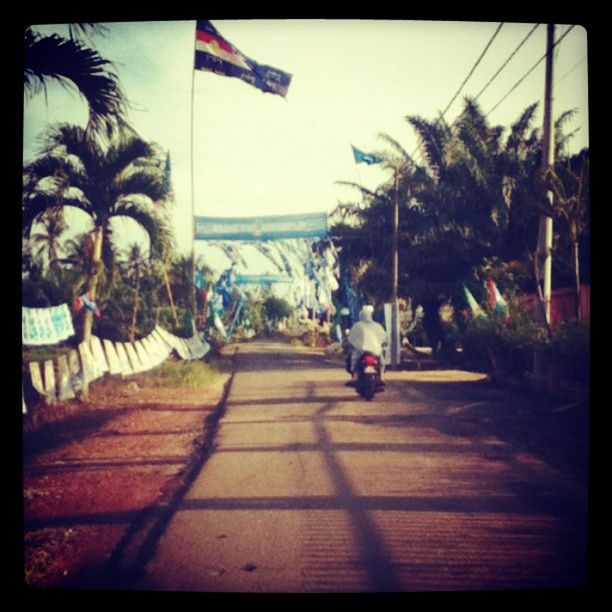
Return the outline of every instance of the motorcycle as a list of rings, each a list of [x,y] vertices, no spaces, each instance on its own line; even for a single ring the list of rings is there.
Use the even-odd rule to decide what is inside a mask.
[[[368,401],[372,400],[375,394],[384,390],[384,384],[381,378],[381,370],[382,366],[379,357],[372,353],[366,351],[361,354],[358,359],[356,369],[356,390],[362,397]]]

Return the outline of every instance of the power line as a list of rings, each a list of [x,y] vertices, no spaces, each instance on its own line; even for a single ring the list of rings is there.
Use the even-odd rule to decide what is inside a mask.
[[[546,57],[546,52],[530,69],[518,82],[502,97],[494,107],[490,109],[486,116],[490,114],[512,93]],[[552,48],[556,47],[575,26],[571,25],[554,44]]]
[[[507,65],[528,39],[541,24],[536,24],[528,33],[502,65],[481,90],[474,99],[476,99],[485,91]],[[503,21],[499,25],[480,56],[459,89],[453,97],[442,114],[441,117],[446,113],[465,85],[484,56],[493,41],[503,26]],[[545,58],[545,53],[532,67],[504,96],[485,116],[487,116],[497,108],[528,76]],[[572,24],[554,44],[553,48],[556,47],[575,26]],[[411,156],[412,157],[420,150],[420,143],[414,150]],[[565,76],[581,62],[577,63]]]
[[[487,52],[490,46],[496,37],[503,26],[503,21],[498,26],[496,30],[488,42],[480,56],[475,63],[459,88],[445,109],[442,113],[442,117],[444,116],[463,88],[475,70],[482,60],[484,56]]]
[[[496,38],[504,24],[503,22],[500,22],[481,54],[478,58],[461,85],[442,113],[441,112],[441,117],[443,117],[456,99],[484,57],[494,40]],[[420,148],[420,143],[414,150],[411,156],[412,158]]]
[[[519,44],[498,70],[491,78],[475,97],[474,100],[477,100],[478,98],[489,86],[507,65],[524,44],[531,36],[534,32],[541,24],[535,24],[534,26]]]
[[[576,63],[562,76],[558,79],[559,81],[564,79],[567,76],[576,68],[586,60],[587,56],[585,55]]]

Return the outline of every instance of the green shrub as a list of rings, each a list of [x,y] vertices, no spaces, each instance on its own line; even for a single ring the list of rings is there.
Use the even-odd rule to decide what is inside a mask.
[[[545,332],[533,319],[530,315],[519,310],[514,310],[507,316],[492,314],[487,317],[477,318],[471,321],[466,325],[462,339],[462,344],[465,357],[470,362],[481,368],[485,369],[498,378],[510,378],[518,380],[522,380],[528,372],[532,371],[534,351],[535,347],[543,343],[545,339]]]
[[[218,380],[220,376],[229,372],[230,366],[227,361],[216,360],[210,363],[205,363],[199,360],[191,361],[177,361],[168,359],[157,369],[139,375],[134,378],[141,387],[205,388]]]
[[[265,314],[268,320],[275,324],[282,320],[291,316],[293,312],[291,304],[284,299],[274,296],[269,296],[264,303]]]
[[[551,340],[547,343],[545,355],[549,363],[562,367],[568,381],[587,386],[589,382],[590,368],[590,327],[589,322],[570,320],[558,326],[553,332]]]

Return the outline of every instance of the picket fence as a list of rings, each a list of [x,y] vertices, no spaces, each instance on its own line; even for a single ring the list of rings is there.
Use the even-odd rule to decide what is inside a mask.
[[[114,375],[127,376],[155,368],[165,361],[173,351],[183,360],[199,359],[205,356],[211,348],[208,343],[195,334],[189,339],[179,338],[158,325],[148,336],[134,342],[116,342],[92,336],[89,344],[83,342],[75,349],[55,359],[30,362],[28,366],[30,381],[35,391],[48,403],[67,400],[74,398],[85,382],[89,383],[98,379],[107,373]],[[23,413],[27,412],[26,403],[22,393]]]

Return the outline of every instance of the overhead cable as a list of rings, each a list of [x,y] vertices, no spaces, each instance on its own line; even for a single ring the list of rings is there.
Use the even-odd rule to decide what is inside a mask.
[[[477,100],[479,97],[489,86],[507,65],[524,44],[531,36],[533,33],[541,24],[535,24],[534,26],[519,44],[498,70],[485,85],[475,97],[474,100]]]
[[[465,79],[445,109],[442,113],[442,117],[444,116],[461,91],[480,63],[487,52],[490,46],[498,34],[504,24],[501,22],[498,26],[496,30],[488,42],[480,56],[477,60]]]
[[[518,82],[499,100],[495,106],[490,109],[486,116],[490,114],[512,93],[546,57],[548,53],[545,53],[530,69]],[[553,48],[557,46],[565,37],[575,26],[571,25],[553,45]]]

